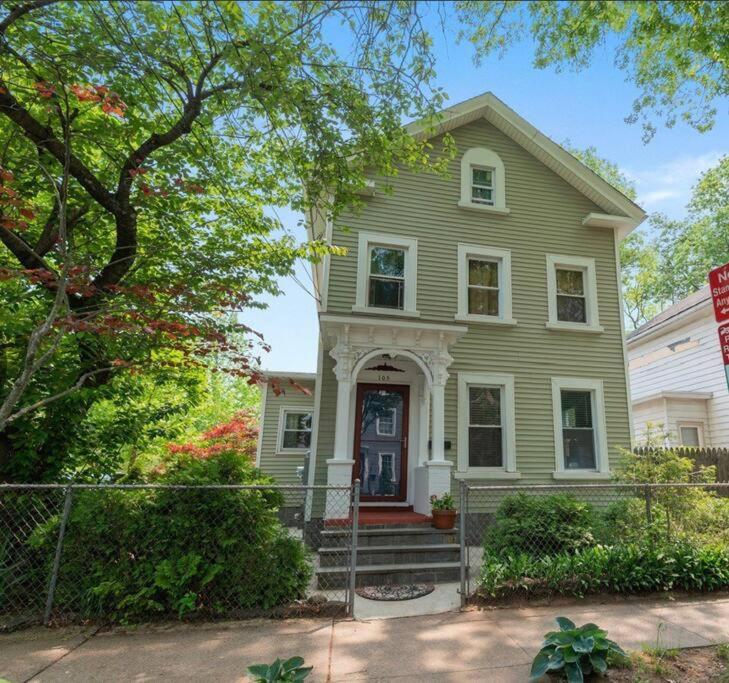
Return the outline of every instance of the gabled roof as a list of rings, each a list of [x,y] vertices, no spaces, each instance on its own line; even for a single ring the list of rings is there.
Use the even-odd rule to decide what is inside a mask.
[[[491,93],[487,92],[443,110],[438,114],[434,123],[430,121],[417,121],[406,126],[407,131],[415,137],[431,137],[442,134],[477,120],[483,118],[500,130],[602,209],[605,213],[591,213],[583,219],[583,224],[594,227],[610,227],[616,230],[620,238],[624,237],[645,219],[647,212],[598,175],[559,145],[547,137]]]
[[[691,314],[710,306],[711,302],[711,293],[708,285],[670,306],[641,326],[627,335],[628,343],[634,343],[650,335],[655,332],[662,331],[672,325],[682,321]]]

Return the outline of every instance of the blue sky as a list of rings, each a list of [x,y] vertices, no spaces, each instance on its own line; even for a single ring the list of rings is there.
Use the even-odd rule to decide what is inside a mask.
[[[449,95],[450,105],[489,90],[554,141],[561,143],[568,139],[577,149],[595,145],[600,155],[618,164],[636,184],[639,204],[650,213],[661,212],[676,218],[682,217],[692,187],[701,173],[716,163],[722,153],[726,153],[729,134],[726,102],[721,103],[717,123],[712,131],[702,134],[681,123],[669,130],[660,126],[651,143],[643,144],[641,126],[624,123],[637,91],[613,64],[612,50],[606,48],[596,53],[590,67],[578,73],[534,69],[532,65],[532,45],[528,40],[514,47],[503,58],[491,57],[477,67],[473,64],[471,47],[436,33],[437,82]],[[283,293],[277,297],[266,297],[267,309],[246,312],[242,317],[243,322],[262,333],[273,349],[261,359],[265,369],[315,372],[318,331],[308,264],[299,263],[295,274],[302,286],[289,277],[281,283]],[[305,238],[303,229],[297,228],[298,215],[288,211],[278,211],[279,219],[302,242]]]

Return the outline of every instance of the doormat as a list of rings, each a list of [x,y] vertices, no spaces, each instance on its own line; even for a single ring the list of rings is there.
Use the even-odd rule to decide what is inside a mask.
[[[373,586],[357,588],[356,592],[359,596],[369,600],[382,601],[399,601],[410,600],[422,597],[433,592],[435,587],[431,584],[410,584],[406,585],[395,585]]]

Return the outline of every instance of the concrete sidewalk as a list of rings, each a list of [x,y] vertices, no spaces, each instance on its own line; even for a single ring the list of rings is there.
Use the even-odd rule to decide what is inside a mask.
[[[0,676],[16,683],[27,681],[140,681],[161,680],[190,681],[243,681],[247,665],[301,654],[314,669],[311,681],[387,680],[408,681],[471,681],[527,682],[530,665],[545,632],[554,628],[554,616],[565,615],[580,624],[591,620],[609,631],[609,635],[627,650],[649,645],[671,648],[704,646],[729,641],[729,597],[713,599],[665,601],[629,601],[607,604],[586,600],[571,606],[473,610],[428,616],[366,621],[294,620],[280,622],[263,620],[196,625],[161,626],[102,632],[80,629],[34,629],[0,636]]]

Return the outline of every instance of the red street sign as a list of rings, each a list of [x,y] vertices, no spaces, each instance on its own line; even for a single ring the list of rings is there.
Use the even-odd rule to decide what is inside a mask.
[[[729,325],[725,325],[718,328],[719,337],[720,341],[720,346],[722,353],[723,361],[725,366],[729,366]]]
[[[720,323],[729,321],[729,263],[714,269],[709,274],[709,283],[713,301],[716,321]]]

